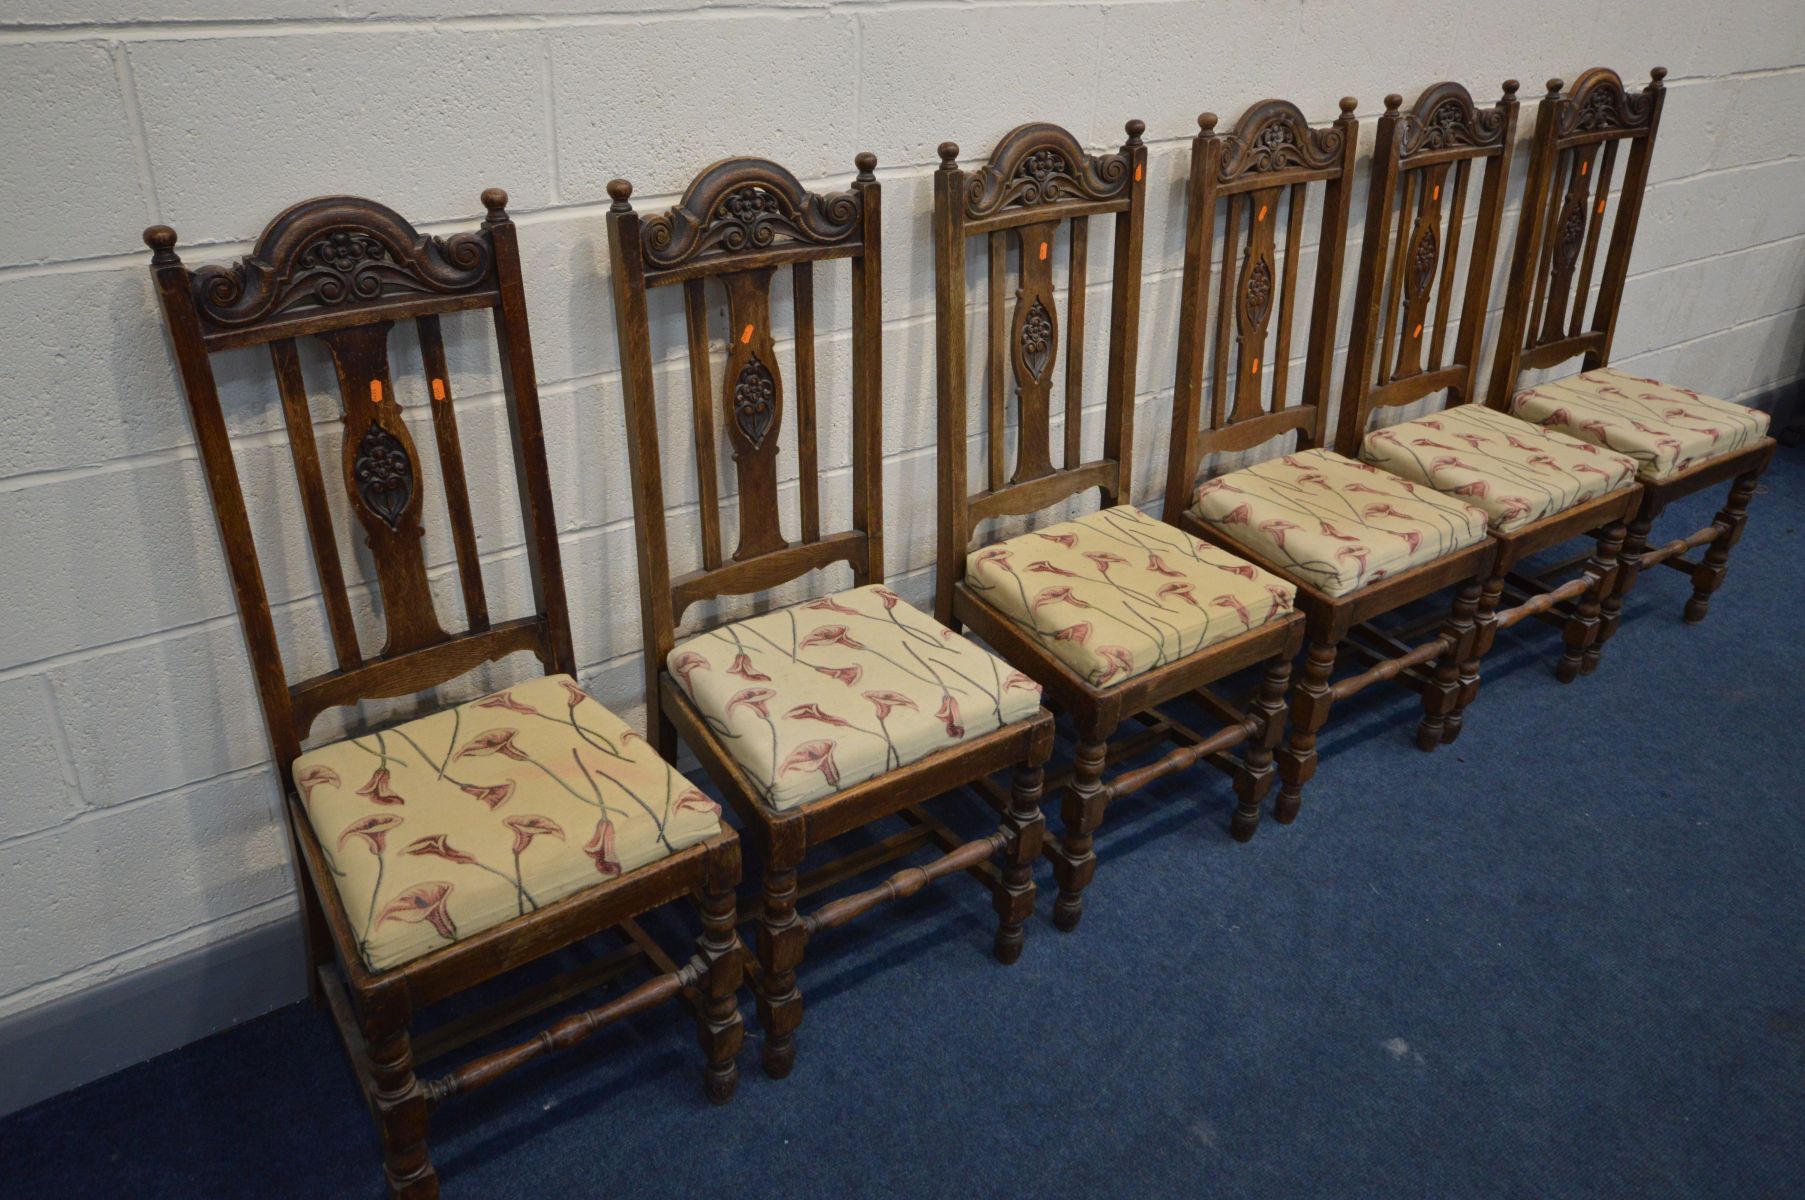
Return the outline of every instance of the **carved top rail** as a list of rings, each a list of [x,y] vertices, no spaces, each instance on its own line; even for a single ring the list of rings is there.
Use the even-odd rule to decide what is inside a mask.
[[[751,157],[720,160],[697,174],[675,207],[641,219],[640,234],[647,286],[656,286],[704,276],[812,259],[854,256],[863,252],[862,194],[857,190],[828,194],[809,193],[792,173],[775,162]]]
[[[1503,83],[1503,99],[1496,107],[1478,109],[1469,91],[1458,82],[1446,81],[1431,86],[1421,94],[1409,112],[1396,115],[1397,127],[1393,142],[1399,162],[1407,169],[1424,167],[1448,159],[1487,157],[1504,154],[1509,147],[1508,101],[1512,103],[1519,86],[1514,78]],[[1402,98],[1394,94],[1386,98],[1387,118],[1393,118],[1401,106]]]
[[[1583,72],[1563,96],[1561,79],[1548,80],[1548,98],[1556,112],[1554,134],[1556,143],[1563,147],[1607,139],[1645,137],[1652,133],[1658,107],[1656,97],[1663,85],[1667,69],[1657,67],[1651,73],[1651,85],[1640,93],[1627,90],[1620,76],[1611,68],[1595,67]]]
[[[493,272],[494,251],[488,231],[480,229],[444,237],[422,234],[387,206],[357,197],[331,196],[302,201],[283,212],[266,227],[251,253],[234,263],[204,266],[192,274],[194,308],[210,350],[255,343],[382,319],[492,305],[499,299]]]
[[[1319,129],[1312,127],[1296,105],[1286,100],[1270,99],[1257,103],[1244,112],[1231,133],[1222,136],[1216,176],[1216,194],[1220,196],[1338,177],[1343,172],[1347,143],[1356,133],[1340,122]],[[1199,126],[1206,135],[1212,133],[1217,122],[1213,113],[1199,117]],[[1351,98],[1343,102],[1343,113],[1352,116]]]
[[[548,669],[574,670],[515,230],[500,188],[482,194],[488,214],[481,228],[444,237],[423,235],[393,210],[365,198],[328,196],[296,204],[274,219],[245,259],[189,272],[175,251],[177,234],[165,225],[145,230],[152,272],[168,325],[277,760],[285,772],[318,714],[330,707],[420,692],[517,650],[533,651]],[[211,357],[216,350],[266,343],[280,398],[302,507],[338,666],[320,676],[290,682],[278,644],[236,459],[220,403]],[[483,583],[439,314],[493,307],[536,601],[531,617],[492,624]],[[340,397],[342,487],[372,557],[386,640],[375,654],[364,653],[353,616],[297,341],[315,337],[329,353]],[[397,404],[389,351],[390,332],[402,318],[414,321],[430,399],[430,413],[467,622],[463,632],[447,632],[434,605],[424,540],[426,477],[409,424]]]
[[[1074,215],[1122,211],[1129,205],[1134,182],[1131,155],[1126,151],[1097,155],[1088,154],[1069,131],[1050,122],[1021,124],[1003,136],[984,165],[966,174],[961,211],[967,235],[1024,224],[1061,220]],[[941,147],[942,162],[957,160],[958,147],[949,142]]]

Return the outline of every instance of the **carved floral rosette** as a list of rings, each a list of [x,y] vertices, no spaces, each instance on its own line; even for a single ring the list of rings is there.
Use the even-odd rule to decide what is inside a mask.
[[[1608,68],[1595,68],[1586,72],[1579,78],[1559,108],[1557,136],[1618,130],[1628,132],[1645,128],[1652,117],[1654,96],[1648,92],[1637,93],[1626,91],[1620,77]]]
[[[655,268],[671,268],[709,254],[726,255],[766,249],[783,242],[830,246],[857,243],[863,201],[857,192],[822,194],[808,192],[788,169],[764,159],[730,159],[712,165],[691,183],[678,205],[664,213],[648,216],[642,224],[641,243],[646,262]]]
[[[1063,202],[1095,202],[1123,198],[1129,187],[1128,157],[1121,153],[1088,155],[1070,132],[1051,123],[1032,123],[1016,127],[1002,138],[985,165],[974,170],[966,181],[965,214],[968,219],[982,219],[1008,208],[1031,208]]]
[[[1405,161],[1418,154],[1466,148],[1484,150],[1501,147],[1505,125],[1504,112],[1497,108],[1478,109],[1466,88],[1455,82],[1443,82],[1432,87],[1419,97],[1411,112],[1402,116],[1398,148],[1399,158]]]
[[[321,197],[290,207],[267,226],[252,253],[235,263],[202,267],[192,274],[193,297],[201,318],[217,327],[237,328],[302,309],[331,309],[372,302],[398,294],[449,295],[478,289],[490,282],[494,252],[487,232],[478,230],[443,238],[420,234],[403,217],[383,205],[353,197]]]
[[[1314,130],[1297,107],[1286,100],[1266,100],[1244,112],[1233,132],[1225,136],[1218,174],[1218,182],[1226,184],[1247,175],[1258,175],[1293,169],[1321,170],[1336,167],[1343,147],[1343,132],[1334,126]]]

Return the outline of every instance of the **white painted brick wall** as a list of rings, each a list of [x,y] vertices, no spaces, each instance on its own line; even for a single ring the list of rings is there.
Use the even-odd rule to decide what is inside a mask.
[[[1358,95],[1367,138],[1384,95],[1452,76],[1489,102],[1506,75],[1523,80],[1525,138],[1543,79],[1604,61],[1636,81],[1657,61],[1671,67],[1669,101],[1617,346],[1623,363],[1737,399],[1799,377],[1805,364],[1805,154],[1795,117],[1805,98],[1805,26],[1794,0],[1724,0],[1701,22],[1695,0],[1613,3],[1528,0],[1494,9],[1492,29],[1423,0],[1377,0],[1348,21],[1303,0],[1115,3],[647,0],[165,0],[156,19],[124,0],[11,0],[0,11],[0,92],[5,101],[0,237],[0,737],[7,777],[0,829],[0,1019],[270,922],[293,920],[292,885],[248,665],[137,234],[151,220],[175,224],[192,263],[235,257],[284,204],[324,191],[364,192],[435,228],[470,226],[483,186],[508,188],[522,243],[583,679],[631,720],[640,713],[637,596],[602,214],[608,178],[633,178],[642,210],[660,206],[708,161],[741,152],[771,155],[817,185],[844,187],[855,151],[875,150],[885,191],[885,427],[889,566],[895,587],[925,602],[934,558],[930,178],[938,142],[954,139],[975,159],[1017,120],[1054,119],[1100,149],[1118,144],[1126,117],[1146,119],[1151,165],[1135,494],[1149,501],[1163,483],[1188,140],[1200,109],[1230,121],[1253,100],[1284,94],[1324,121],[1342,94]],[[328,639],[302,535],[278,412],[256,353],[221,357],[224,396],[292,669],[328,667]],[[837,271],[820,283],[823,510],[842,521],[849,506],[847,284]],[[510,471],[494,356],[475,317],[450,319],[448,337],[472,477]],[[492,608],[503,611],[527,591],[515,496],[478,490],[475,498]],[[692,562],[694,467],[676,410],[664,462],[678,568]],[[1087,389],[1094,446],[1105,359],[1109,238],[1092,250]],[[436,522],[428,546],[443,613],[459,612],[449,540]],[[682,354],[675,304],[653,308],[661,363]],[[326,459],[337,446],[332,396],[316,389],[313,410]],[[418,375],[403,375],[402,402],[423,403]],[[366,629],[375,625],[366,589],[354,599]]]

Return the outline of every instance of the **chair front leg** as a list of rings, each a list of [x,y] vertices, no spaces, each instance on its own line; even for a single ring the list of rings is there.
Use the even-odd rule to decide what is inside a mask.
[[[1295,820],[1301,808],[1301,790],[1314,774],[1317,764],[1316,735],[1326,721],[1333,699],[1329,684],[1338,654],[1338,640],[1312,638],[1307,645],[1303,678],[1293,687],[1289,704],[1290,732],[1285,748],[1279,753],[1280,793],[1274,809],[1274,818],[1283,825]]]
[[[1060,853],[1054,858],[1054,875],[1060,891],[1054,910],[1054,923],[1064,933],[1075,929],[1083,913],[1083,892],[1095,874],[1094,831],[1100,824],[1107,799],[1101,780],[1106,758],[1108,736],[1114,729],[1098,729],[1079,741],[1076,747],[1073,775],[1062,800],[1061,814],[1063,827]]]
[[[1426,753],[1458,735],[1447,733],[1450,720],[1457,721],[1462,691],[1461,678],[1463,666],[1471,655],[1474,641],[1476,608],[1482,599],[1481,584],[1476,580],[1468,580],[1457,589],[1448,619],[1440,635],[1448,644],[1447,649],[1437,657],[1432,677],[1423,690],[1424,715],[1418,727],[1417,744]]]
[[[1277,776],[1273,754],[1284,738],[1287,690],[1291,671],[1290,656],[1282,654],[1268,660],[1259,691],[1251,706],[1251,714],[1259,724],[1234,772],[1233,781],[1238,803],[1231,821],[1231,835],[1239,842],[1249,841],[1260,823],[1262,803],[1270,793]]]
[[[1625,541],[1619,556],[1616,581],[1601,603],[1598,632],[1592,644],[1582,655],[1580,674],[1590,674],[1596,669],[1604,646],[1614,635],[1621,621],[1622,608],[1641,571],[1643,553],[1647,550],[1653,517],[1640,514],[1628,524]]]
[[[411,1008],[401,985],[390,985],[363,996],[360,1019],[373,1085],[370,1101],[383,1149],[385,1180],[393,1200],[436,1200],[439,1194],[438,1178],[427,1154],[428,1099],[414,1072],[409,1030]]]
[[[1703,559],[1692,575],[1693,593],[1685,606],[1684,619],[1687,624],[1697,624],[1705,618],[1712,594],[1720,587],[1727,570],[1727,561],[1731,550],[1741,537],[1748,518],[1747,510],[1758,486],[1760,471],[1751,471],[1736,478],[1724,508],[1716,515],[1713,523],[1724,529],[1711,543]]]
[[[1458,698],[1454,709],[1446,716],[1441,735],[1442,744],[1451,744],[1457,739],[1464,725],[1464,713],[1476,698],[1480,687],[1482,659],[1495,642],[1497,628],[1496,611],[1502,597],[1505,580],[1500,577],[1486,579],[1482,587],[1477,607],[1473,616],[1473,632],[1468,653],[1460,664]]]
[[[1011,964],[1019,959],[1025,940],[1025,922],[1034,909],[1035,891],[1031,868],[1041,852],[1044,835],[1044,817],[1040,807],[1044,772],[1041,766],[1022,763],[1014,768],[1010,806],[1001,825],[1010,838],[1002,853],[1001,886],[994,893],[993,905],[999,917],[999,925],[994,944],[995,957],[1004,964]]]
[[[1601,595],[1615,588],[1617,561],[1626,537],[1625,524],[1616,520],[1599,533],[1595,552],[1585,565],[1585,573],[1596,576],[1596,583],[1579,596],[1573,616],[1566,623],[1563,632],[1566,647],[1556,669],[1556,678],[1563,683],[1572,682],[1578,675],[1587,650],[1594,646],[1600,625]]]
[[[763,879],[763,906],[756,940],[760,971],[755,990],[760,1023],[764,1033],[762,1064],[768,1077],[781,1080],[791,1072],[795,1056],[794,1034],[801,1021],[803,1004],[796,973],[803,956],[808,932],[796,913],[797,881],[796,864],[773,861],[766,864]]]
[[[696,1010],[699,1041],[706,1057],[705,1092],[711,1103],[724,1104],[734,1093],[738,1079],[737,1055],[743,1042],[744,1030],[738,1003],[738,990],[745,973],[746,950],[736,932],[735,884],[739,874],[737,852],[716,857],[733,860],[730,870],[725,863],[710,863],[709,876],[700,897],[703,929],[697,943],[699,957],[708,965],[699,987],[702,999]]]

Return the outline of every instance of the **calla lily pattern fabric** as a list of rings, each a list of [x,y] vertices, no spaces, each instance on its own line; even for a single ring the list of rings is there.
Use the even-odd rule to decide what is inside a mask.
[[[385,970],[668,856],[720,832],[719,807],[664,761],[647,742],[563,674],[540,679],[373,734],[308,751],[294,763],[293,779],[369,968]]]
[[[1398,476],[1470,502],[1485,510],[1494,531],[1509,532],[1635,482],[1636,460],[1476,404],[1462,404],[1430,416],[1370,432],[1364,440],[1360,458]]]
[[[1032,680],[916,609],[883,585],[870,585],[735,622],[679,642],[666,659],[667,668],[729,754],[762,790],[770,807],[784,811],[834,793],[1032,715],[1039,707],[1040,689]]]
[[[966,584],[1094,687],[1112,686],[1286,615],[1292,610],[1295,586],[1223,550],[1125,505],[1012,538],[968,555]]]
[[[1207,481],[1199,487],[1193,516],[1329,596],[1339,596],[1449,554],[1487,538],[1487,513],[1476,506],[1324,449],[1312,449],[1279,457]]]
[[[1527,389],[1514,398],[1511,411],[1521,419],[1633,457],[1639,464],[1639,478],[1648,482],[1663,480],[1705,460],[1743,449],[1766,436],[1770,417],[1762,411],[1606,367]]]

